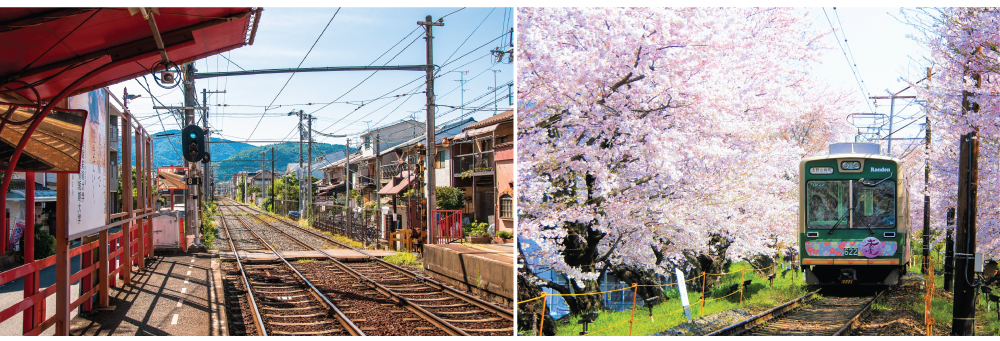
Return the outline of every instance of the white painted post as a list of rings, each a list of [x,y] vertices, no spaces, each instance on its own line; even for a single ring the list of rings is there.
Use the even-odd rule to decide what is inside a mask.
[[[686,284],[684,275],[679,268],[675,268],[675,272],[679,291],[681,300],[685,315],[688,321],[692,319],[689,307],[689,303],[686,288]]]

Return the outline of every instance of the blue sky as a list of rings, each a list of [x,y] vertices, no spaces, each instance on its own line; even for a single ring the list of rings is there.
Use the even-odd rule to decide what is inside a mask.
[[[915,82],[925,77],[928,53],[927,49],[907,35],[918,35],[916,30],[904,22],[899,8],[826,7],[822,8],[804,8],[813,19],[814,28],[827,32],[836,28],[836,34],[824,37],[825,43],[832,48],[827,50],[816,69],[816,76],[832,85],[854,92],[851,99],[859,103],[852,108],[851,113],[867,113],[874,112],[889,115],[891,101],[884,99],[874,103],[866,98],[870,96],[888,96],[887,89],[895,94],[908,86],[907,81]],[[893,131],[913,121],[910,117],[923,116],[919,106],[910,99],[896,99]],[[893,135],[894,138],[904,138],[923,137],[922,118]],[[912,141],[893,141],[893,155],[898,157],[905,153]],[[900,93],[900,96],[915,95],[913,89]],[[872,122],[857,121],[861,126]],[[851,65],[857,65],[853,73]],[[855,74],[860,75],[860,80],[855,78]],[[864,89],[859,84],[862,80]],[[846,50],[847,58],[843,55]]]
[[[509,93],[505,84],[513,80],[513,64],[496,63],[488,51],[509,44],[510,36],[502,34],[514,26],[511,8],[452,8],[342,8],[330,22],[338,8],[292,8],[264,7],[254,44],[224,54],[232,63],[220,56],[212,56],[194,63],[199,72],[207,72],[283,68],[328,66],[407,65],[425,64],[425,44],[422,27],[416,24],[430,14],[434,20],[446,15],[443,27],[434,27],[434,62],[441,70],[434,84],[438,105],[461,106],[463,94],[460,79],[464,78],[464,99],[468,107],[480,107],[495,100],[490,88],[497,84],[496,98],[502,98]],[[202,89],[227,92],[208,96],[208,104],[212,106],[209,124],[229,140],[299,140],[295,130],[299,119],[286,115],[292,110],[302,110],[317,117],[312,129],[328,133],[359,135],[369,129],[413,116],[422,122],[426,117],[423,71],[354,71],[346,72],[298,73],[289,80],[290,74],[278,74],[225,77],[195,80],[200,102]],[[129,104],[130,109],[150,132],[179,129],[177,119],[160,110],[163,120],[157,117],[143,78],[112,85],[111,90],[121,98],[124,89],[143,95]],[[147,76],[153,95],[167,106],[179,106],[183,100],[181,87],[167,91],[154,84],[152,77]],[[461,117],[461,110],[445,114],[450,108],[438,106],[436,124]],[[488,110],[468,114],[478,120],[494,115],[493,105],[489,103]],[[316,137],[321,142],[344,144],[342,139]],[[497,102],[497,109],[508,109],[508,99]],[[329,26],[317,43],[317,38],[329,21]],[[303,58],[315,41],[315,46],[303,63]],[[468,71],[464,75],[451,71]]]

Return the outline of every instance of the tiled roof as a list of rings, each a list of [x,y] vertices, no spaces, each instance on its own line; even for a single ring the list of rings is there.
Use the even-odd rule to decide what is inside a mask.
[[[496,124],[504,120],[513,119],[513,110],[509,110],[502,113],[493,116],[463,128],[463,130],[469,130],[484,127],[491,125]]]

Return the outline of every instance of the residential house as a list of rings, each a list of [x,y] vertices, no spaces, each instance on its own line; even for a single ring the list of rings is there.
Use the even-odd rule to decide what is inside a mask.
[[[452,171],[453,186],[464,190],[469,201],[464,212],[472,220],[488,223],[497,227],[509,228],[512,232],[512,221],[504,222],[497,222],[499,196],[504,195],[499,191],[496,153],[495,146],[514,141],[513,128],[513,111],[506,111],[464,128],[462,133],[452,137],[451,147],[453,172]],[[505,180],[513,177],[512,155],[506,155],[502,163],[506,172]]]

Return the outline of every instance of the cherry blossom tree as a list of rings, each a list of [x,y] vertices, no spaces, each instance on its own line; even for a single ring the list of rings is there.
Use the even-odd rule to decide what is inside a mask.
[[[927,111],[932,120],[933,138],[930,155],[917,155],[921,160],[929,158],[932,170],[930,185],[932,227],[939,229],[946,225],[946,211],[957,206],[960,136],[976,130],[980,141],[979,178],[977,200],[977,249],[993,259],[1000,259],[1000,97],[1000,46],[1000,8],[945,8],[936,9],[904,10],[902,14],[906,21],[918,28],[922,34],[915,38],[929,47],[933,76],[929,86],[919,84],[920,96],[927,99]],[[963,110],[963,93],[969,101],[967,110]],[[922,222],[922,216],[917,221]]]
[[[573,292],[594,291],[601,275],[626,270],[671,275],[674,267],[688,267],[690,258],[722,251],[725,257],[737,260],[778,253],[779,249],[796,244],[798,163],[804,155],[824,152],[829,142],[843,139],[847,130],[845,108],[852,104],[845,92],[830,89],[815,80],[809,72],[822,48],[823,33],[810,30],[806,15],[789,9],[725,8],[646,9],[518,8],[518,92],[523,105],[518,112],[519,237],[534,241],[540,248],[524,256],[536,266],[551,269],[569,276]],[[591,309],[600,304],[583,296],[566,299],[572,312]],[[541,282],[566,294],[570,287]]]

